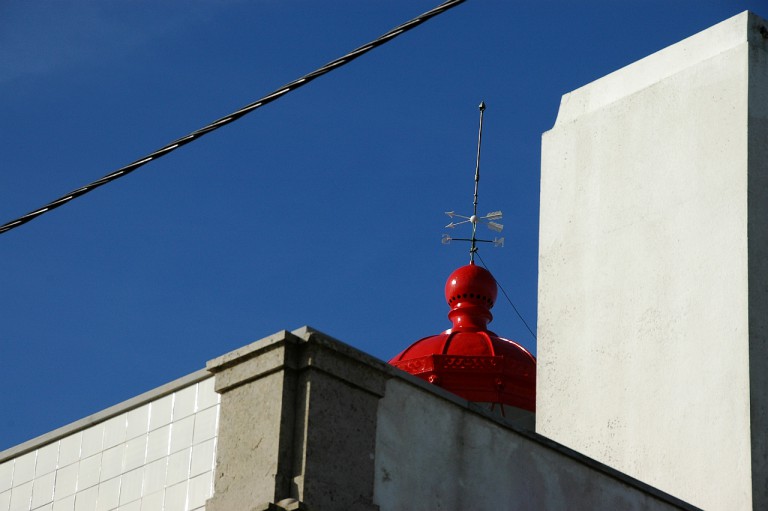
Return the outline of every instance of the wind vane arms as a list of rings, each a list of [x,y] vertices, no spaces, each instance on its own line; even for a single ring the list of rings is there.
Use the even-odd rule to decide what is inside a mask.
[[[502,219],[502,211],[495,211],[481,217],[476,217],[476,220],[481,222],[487,225],[489,229],[498,232],[502,232],[504,226],[494,221]],[[459,225],[472,222],[472,218],[457,214],[453,211],[445,212],[445,214],[451,218],[457,217],[464,220],[456,222],[453,221],[444,227],[449,228],[453,228]]]
[[[472,216],[466,216],[458,214],[453,211],[445,212],[451,218],[451,222],[445,228],[453,228],[460,225],[468,223],[472,226],[471,238],[453,238],[446,234],[442,235],[442,244],[448,244],[452,241],[468,241],[471,243],[470,254],[470,264],[474,264],[474,256],[478,249],[477,242],[493,243],[496,247],[503,247],[504,243],[504,238],[495,238],[491,240],[478,239],[476,236],[477,224],[482,223],[492,230],[498,232],[503,231],[503,225],[497,222],[502,219],[502,211],[497,211],[491,212],[484,216],[478,217],[477,212],[479,183],[480,175],[480,163],[483,121],[483,117],[486,106],[482,101],[479,106],[480,115],[474,183],[473,212]],[[456,218],[462,219],[457,222],[452,221]]]

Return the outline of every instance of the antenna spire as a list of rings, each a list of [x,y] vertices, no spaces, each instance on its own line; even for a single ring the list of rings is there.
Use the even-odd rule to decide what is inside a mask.
[[[450,228],[466,223],[470,223],[472,227],[472,233],[471,238],[453,238],[445,233],[442,238],[442,244],[449,244],[452,240],[461,241],[468,241],[471,243],[470,254],[470,264],[474,264],[474,254],[478,251],[477,242],[485,242],[492,243],[496,246],[503,246],[504,242],[504,238],[495,238],[492,240],[486,240],[478,239],[476,235],[478,220],[484,223],[491,229],[497,232],[501,232],[503,228],[502,224],[495,222],[502,219],[502,212],[498,211],[492,212],[482,217],[478,217],[477,211],[479,182],[480,178],[480,161],[484,111],[486,108],[485,102],[481,102],[479,106],[480,111],[475,174],[474,183],[473,214],[469,217],[460,215],[452,211],[446,213],[452,220],[455,216],[464,220],[455,223],[452,221],[445,227]]]
[[[483,118],[484,112],[486,107],[484,102],[482,100],[479,106],[480,113],[476,160],[476,165],[474,181],[474,193],[472,223],[472,233],[470,255],[470,264],[474,263],[474,255],[477,250],[476,243],[476,236],[478,193],[480,174],[480,164]]]

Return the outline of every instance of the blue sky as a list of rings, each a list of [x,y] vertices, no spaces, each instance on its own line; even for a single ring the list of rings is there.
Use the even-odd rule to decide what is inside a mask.
[[[440,245],[448,210],[471,213],[479,101],[486,101],[479,212],[504,211],[506,248],[481,247],[481,256],[534,329],[536,321],[540,136],[554,124],[561,95],[748,8],[761,14],[762,2],[691,0],[529,2],[471,0],[344,67],[169,156],[0,237],[0,358],[4,391],[0,395],[0,449],[7,448],[201,368],[207,360],[282,329],[309,325],[385,360],[414,341],[450,327],[442,291],[447,274],[468,260],[466,245]],[[0,224],[26,213],[252,101],[435,6],[438,1],[129,1],[64,0],[57,2],[0,2]],[[498,300],[491,329],[535,351],[535,342],[509,305]]]

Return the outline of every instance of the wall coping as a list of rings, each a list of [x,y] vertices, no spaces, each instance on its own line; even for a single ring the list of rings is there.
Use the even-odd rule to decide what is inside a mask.
[[[554,127],[573,121],[580,116],[606,106],[623,97],[629,96],[701,62],[714,57],[740,45],[754,41],[762,36],[757,28],[767,22],[760,17],[749,11],[744,11],[719,23],[589,83],[562,96],[560,105]]]

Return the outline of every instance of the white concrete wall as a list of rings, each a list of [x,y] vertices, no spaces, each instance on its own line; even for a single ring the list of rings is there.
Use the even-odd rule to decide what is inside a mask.
[[[376,436],[374,501],[381,511],[550,510],[633,511],[692,509],[684,504],[641,488],[625,477],[571,453],[565,453],[562,448],[502,426],[493,420],[419,386],[399,378],[387,380],[385,396],[380,400]]]
[[[749,174],[749,206],[748,211],[749,269],[750,388],[751,398],[751,409],[753,500],[755,509],[768,509],[768,417],[768,325],[768,237],[768,139],[768,23],[756,17],[752,21],[755,30],[762,33],[762,44],[751,44],[749,58],[749,152],[748,156]]]
[[[129,407],[114,416],[48,442],[43,438],[41,445],[27,452],[0,462],[0,511],[78,511],[203,510],[207,499],[212,495],[219,406],[219,396],[214,391],[213,376],[136,407]]]
[[[750,427],[750,311],[750,292],[748,208],[752,188],[747,181],[756,164],[749,161],[749,141],[768,144],[768,130],[750,120],[750,74],[755,52],[765,56],[766,42],[758,30],[763,21],[745,12],[710,29],[564,96],[555,127],[543,136],[539,274],[537,432],[705,509],[752,509],[752,433]],[[768,203],[765,188],[751,202]],[[752,231],[765,240],[768,236],[765,225]]]

